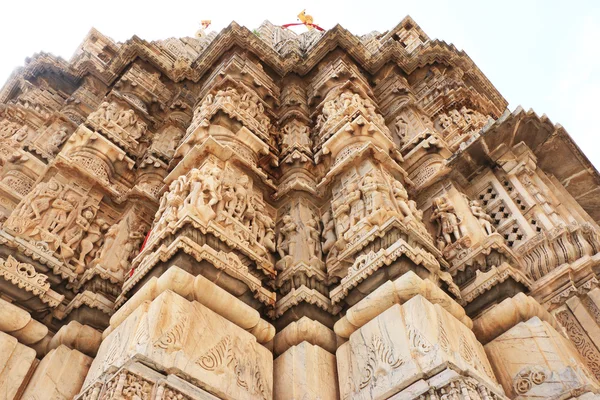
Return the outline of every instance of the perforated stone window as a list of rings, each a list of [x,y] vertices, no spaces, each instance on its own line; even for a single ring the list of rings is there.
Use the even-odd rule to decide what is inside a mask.
[[[524,233],[521,230],[519,226],[515,223],[503,232],[502,234],[507,244],[510,248],[516,247],[520,244],[525,237]]]
[[[514,188],[511,182],[506,178],[505,178],[503,179],[502,180],[502,184],[506,191],[510,194],[514,192]]]
[[[511,218],[511,214],[509,209],[503,201],[500,201],[497,206],[487,213],[493,218],[495,227],[501,227],[507,221]]]
[[[482,204],[483,207],[485,208],[497,198],[498,198],[498,194],[491,185],[484,189],[478,196],[478,198]]]
[[[527,208],[527,206],[525,202],[518,196],[514,198],[515,203],[519,208],[521,211],[525,211]]]
[[[542,231],[543,229],[541,225],[540,225],[536,219],[532,218],[529,222],[533,229],[538,233]]]

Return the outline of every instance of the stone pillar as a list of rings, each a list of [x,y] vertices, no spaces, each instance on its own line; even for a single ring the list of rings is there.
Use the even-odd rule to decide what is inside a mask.
[[[167,375],[177,375],[222,399],[272,399],[273,375],[273,358],[271,352],[263,345],[273,338],[274,328],[260,317],[252,308],[201,276],[195,276],[173,266],[159,278],[151,278],[111,319],[111,323],[84,383],[84,393],[92,392],[100,387],[101,398],[120,398],[117,393],[123,393],[123,386],[135,380],[141,382],[131,387],[147,387],[148,393]],[[141,369],[134,373],[127,368],[138,360],[152,366],[152,370]],[[121,368],[127,369],[118,377],[114,377],[114,370]]]
[[[4,399],[14,399],[18,397],[25,387],[27,383],[31,373],[37,365],[36,354],[34,350],[20,343],[15,338],[1,332],[0,333],[0,395]]]
[[[341,399],[416,399],[420,396],[440,396],[451,393],[473,399],[505,399],[503,392],[495,378],[483,349],[470,329],[472,323],[458,304],[430,281],[420,279],[410,271],[392,283],[388,282],[351,308],[335,327],[336,334],[349,340],[336,351]]]
[[[597,288],[588,294],[580,297],[574,296],[568,299],[565,304],[552,312],[559,323],[563,326],[566,333],[573,343],[583,358],[587,366],[597,379],[600,379],[600,339],[599,333],[600,331],[600,312],[594,301],[594,296],[600,293],[600,289]]]
[[[323,325],[306,317],[302,317],[298,322],[293,322],[276,335],[274,339],[274,352],[277,357],[274,361],[274,398],[281,400],[306,399],[337,400],[339,396],[336,360],[335,356],[336,340],[334,332]]]
[[[593,375],[585,365],[575,346],[562,334],[560,326],[548,312],[532,298],[521,293],[502,302],[483,314],[475,321],[474,330],[479,340],[485,344],[485,350],[498,380],[509,397],[522,399],[569,398],[587,393],[600,393],[600,387]]]
[[[93,359],[75,350],[70,349],[62,344],[61,346],[49,352],[41,361],[26,388],[21,399],[44,399],[71,400],[78,393],[81,388],[86,375]]]

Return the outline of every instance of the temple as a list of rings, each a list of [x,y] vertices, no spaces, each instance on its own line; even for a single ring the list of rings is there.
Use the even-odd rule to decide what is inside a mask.
[[[562,127],[531,111],[507,109],[507,102],[466,53],[442,41],[429,38],[409,16],[391,30],[356,36],[338,25],[326,32],[315,29],[299,34],[266,21],[254,31],[233,23],[221,31],[152,42],[135,37],[120,44],[92,28],[69,62],[46,53],[36,54],[12,74],[0,92],[0,399],[105,400],[215,400],[413,400],[600,399],[600,175]]]

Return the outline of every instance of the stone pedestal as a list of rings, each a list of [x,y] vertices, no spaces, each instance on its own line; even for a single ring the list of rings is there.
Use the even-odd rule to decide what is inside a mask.
[[[23,394],[22,399],[38,399],[71,400],[79,392],[93,359],[76,350],[69,349],[67,346],[62,345],[51,351],[42,359],[34,373]]]
[[[136,361],[132,361],[113,373],[105,376],[86,389],[83,393],[76,397],[76,400],[111,400],[134,399],[159,400],[217,400],[220,399],[174,375],[163,375]]]
[[[419,381],[430,379],[446,369],[460,376],[470,377],[496,398],[504,398],[502,391],[496,381],[482,347],[468,327],[455,318],[438,304],[434,305],[419,294],[402,304],[395,304],[350,335],[349,341],[340,346],[336,353],[341,394],[342,399],[387,399]],[[400,398],[415,398],[422,393],[417,393],[415,397],[397,397]]]
[[[31,372],[37,363],[36,358],[36,354],[34,350],[17,342],[17,339],[4,333],[0,332],[0,398],[10,400],[17,398],[18,394],[22,393]]]
[[[560,399],[574,397],[590,392],[598,393],[600,389],[596,380],[586,367],[574,346],[548,323],[537,317],[533,317],[527,321],[518,324],[484,346],[497,378],[510,398],[531,399],[545,399],[552,398]]]
[[[335,400],[339,398],[337,383],[337,372],[335,356],[322,348],[305,341],[297,345],[291,347],[274,361],[274,397],[278,400],[294,400],[298,399],[309,400]]]
[[[137,360],[151,366],[153,370],[168,374],[174,374],[222,399],[255,399],[272,400],[273,374],[272,354],[264,347],[258,343],[255,336],[196,301],[190,301],[170,290],[166,290],[151,301],[143,302],[117,326],[111,326],[112,331],[105,338],[93,363],[84,385],[85,390],[103,381],[117,369]],[[141,371],[138,378],[149,382],[153,381]],[[102,391],[107,391],[105,382]]]

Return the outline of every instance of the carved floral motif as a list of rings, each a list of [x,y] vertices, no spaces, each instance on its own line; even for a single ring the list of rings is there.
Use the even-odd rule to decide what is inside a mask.
[[[399,367],[404,364],[403,360],[394,356],[392,348],[384,342],[382,338],[378,336],[373,336],[371,342],[370,346],[368,346],[368,359],[365,365],[365,370],[358,386],[360,390],[370,385],[374,385],[378,377],[387,375],[390,371]]]
[[[252,354],[244,353],[237,343],[237,339],[229,336],[224,336],[219,342],[206,353],[199,358],[196,362],[202,369],[219,374],[227,372],[234,375],[238,386],[243,389],[265,400],[267,400],[267,392],[260,372],[256,366],[252,364]]]

